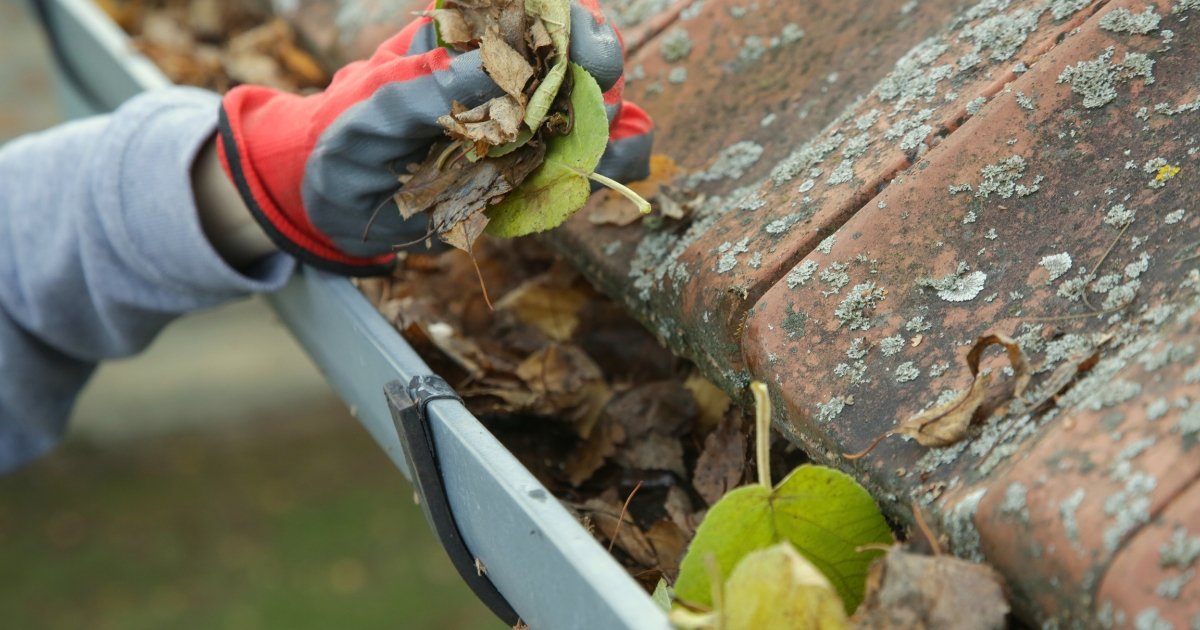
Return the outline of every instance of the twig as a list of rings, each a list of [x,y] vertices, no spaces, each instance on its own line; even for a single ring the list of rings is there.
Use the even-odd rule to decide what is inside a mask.
[[[874,438],[872,442],[863,450],[856,453],[852,453],[848,454],[844,453],[842,455],[843,458],[849,460],[855,460],[863,458],[868,454],[883,440],[893,434],[891,431],[887,431]]]
[[[943,551],[931,529],[925,520],[918,504],[915,502],[911,505],[915,523],[919,530],[929,543],[934,555],[942,555]]]
[[[1134,294],[1126,303],[1100,311],[1094,311],[1086,313],[1079,313],[1067,315],[1029,318],[1018,318],[1032,322],[1045,322],[1064,321],[1078,319],[1084,319],[1092,317],[1101,317],[1121,311],[1132,305],[1138,299],[1136,290]]]
[[[608,547],[608,551],[611,552],[619,534],[620,530],[622,524],[629,505],[633,497],[640,488],[643,482],[639,481],[631,491],[627,497],[620,512],[616,526]]]
[[[1084,285],[1082,293],[1083,301],[1087,307],[1093,311],[1097,310],[1090,302],[1087,294],[1087,290],[1090,285],[1097,277],[1099,270],[1132,223],[1131,221],[1124,226],[1110,244],[1102,256],[1089,273],[1091,279]]]

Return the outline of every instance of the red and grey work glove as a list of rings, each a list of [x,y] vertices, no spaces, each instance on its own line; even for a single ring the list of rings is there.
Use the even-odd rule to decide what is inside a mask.
[[[276,245],[314,267],[349,275],[369,275],[388,271],[394,259],[393,244],[417,240],[427,232],[427,220],[423,215],[404,222],[398,212],[383,208],[364,239],[369,219],[398,189],[397,174],[425,159],[431,144],[445,135],[436,119],[449,112],[454,101],[471,108],[503,93],[482,69],[479,50],[458,54],[437,46],[432,20],[421,17],[380,46],[370,59],[350,64],[338,72],[325,92],[303,97],[249,84],[233,89],[223,98],[218,143],[222,163],[251,211]],[[621,101],[623,62],[619,33],[601,14],[595,0],[572,3],[571,58],[600,82],[610,116],[611,141],[597,171],[620,181],[646,177],[653,124],[641,109]]]

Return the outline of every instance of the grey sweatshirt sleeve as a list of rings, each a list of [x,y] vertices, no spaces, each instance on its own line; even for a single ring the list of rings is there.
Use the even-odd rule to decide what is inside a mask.
[[[16,468],[52,447],[61,436],[77,394],[99,361],[133,354],[143,349],[167,323],[181,314],[283,286],[293,272],[296,262],[282,253],[268,257],[243,274],[228,266],[212,248],[201,228],[191,189],[190,168],[198,151],[216,130],[219,99],[214,93],[190,88],[174,88],[137,96],[113,114],[86,119],[12,141],[0,149],[0,473]]]

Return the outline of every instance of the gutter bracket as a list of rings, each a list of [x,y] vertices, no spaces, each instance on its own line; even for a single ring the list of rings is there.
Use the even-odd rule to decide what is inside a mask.
[[[427,408],[429,403],[438,400],[453,400],[462,403],[462,399],[444,379],[436,375],[415,375],[407,385],[398,379],[385,384],[384,393],[410,469],[418,500],[427,520],[459,574],[479,599],[507,625],[516,626],[520,620],[519,616],[487,576],[461,536],[444,485]]]

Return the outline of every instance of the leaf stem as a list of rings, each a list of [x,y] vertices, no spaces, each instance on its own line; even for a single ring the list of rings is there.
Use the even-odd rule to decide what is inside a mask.
[[[586,174],[588,178],[609,188],[621,194],[635,204],[642,215],[649,214],[652,210],[651,204],[637,193],[631,189],[617,181],[600,174],[594,172]]]
[[[764,383],[759,381],[753,381],[750,386],[755,399],[756,415],[755,427],[756,433],[756,456],[758,477],[759,483],[769,490],[772,490],[769,455],[771,414],[771,407],[768,389]]]

